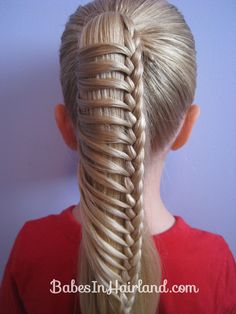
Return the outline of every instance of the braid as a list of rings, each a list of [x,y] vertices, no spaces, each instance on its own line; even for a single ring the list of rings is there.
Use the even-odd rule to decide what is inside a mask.
[[[75,314],[79,308],[82,314],[154,314],[158,308],[160,293],[140,293],[134,288],[140,278],[143,285],[158,286],[161,282],[162,264],[144,214],[144,194],[148,204],[148,194],[144,188],[144,164],[151,162],[159,153],[164,156],[181,123],[183,117],[193,100],[196,86],[196,62],[194,38],[181,13],[172,5],[165,1],[149,0],[95,0],[80,7],[70,17],[61,38],[60,57],[60,76],[64,100],[72,120],[78,143],[79,161],[78,175],[80,194],[80,213],[82,229],[82,240],[80,244],[77,265],[78,284],[94,286],[93,280],[108,288],[131,287],[135,290],[129,293],[123,290],[108,295],[101,290],[97,293],[77,293]],[[147,174],[146,189],[149,183]]]
[[[142,77],[143,71],[141,42],[135,31],[133,23],[126,15],[113,13],[121,19],[123,26],[124,44],[110,43],[88,44],[79,49],[78,62],[78,92],[77,98],[78,112],[78,134],[80,146],[79,184],[81,192],[80,208],[83,225],[83,233],[82,242],[88,262],[97,281],[108,289],[110,282],[115,288],[115,280],[119,285],[129,284],[134,288],[140,278],[143,236],[143,221],[144,217],[143,200],[144,155],[145,135],[145,123],[142,104],[143,86]],[[112,291],[112,295],[118,300],[119,313],[130,314],[136,295],[136,290],[132,293],[121,292],[117,293]],[[114,313],[118,313],[117,308],[113,307]],[[102,14],[97,18],[102,19]],[[118,98],[113,96],[118,94]]]
[[[140,38],[136,35],[132,21],[122,14],[125,27],[124,33],[125,45],[131,53],[131,57],[126,59],[126,65],[132,69],[130,76],[126,76],[126,81],[132,83],[134,88],[132,92],[125,95],[126,103],[133,108],[132,112],[137,122],[129,130],[129,134],[134,134],[136,139],[134,143],[130,148],[132,159],[132,164],[135,170],[131,176],[125,178],[125,186],[132,192],[126,195],[127,204],[131,207],[126,212],[130,219],[129,221],[126,221],[126,229],[129,230],[129,234],[125,236],[128,247],[124,249],[128,259],[125,263],[126,269],[123,273],[123,277],[133,286],[137,285],[140,274],[141,265],[143,220],[144,216],[143,203],[143,188],[144,166],[145,127],[145,121],[143,115],[143,85],[142,76],[143,72],[142,53]],[[124,300],[125,308],[124,313],[130,313],[130,311],[134,302],[135,293],[129,294],[127,300]]]

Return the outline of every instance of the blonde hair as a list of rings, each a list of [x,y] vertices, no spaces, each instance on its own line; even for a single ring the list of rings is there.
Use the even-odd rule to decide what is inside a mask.
[[[63,33],[60,51],[61,79],[64,100],[72,120],[77,137],[80,160],[79,165],[80,210],[81,214],[82,232],[78,264],[78,283],[91,285],[94,280],[108,288],[110,284],[135,286],[141,278],[143,284],[154,284],[158,286],[161,280],[161,265],[159,256],[146,222],[144,206],[144,182],[146,155],[164,148],[175,134],[186,111],[193,101],[196,82],[195,48],[193,36],[182,15],[174,6],[164,1],[152,0],[96,0],[78,8],[70,17]],[[136,288],[132,293],[120,292],[109,295],[104,293],[83,293],[79,295],[81,313],[124,314],[136,313],[143,314],[156,313],[160,296],[155,293],[139,293]]]

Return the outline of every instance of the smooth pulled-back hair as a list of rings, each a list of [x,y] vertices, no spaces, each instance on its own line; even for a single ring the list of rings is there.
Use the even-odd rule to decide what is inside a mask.
[[[111,295],[104,293],[82,293],[78,295],[76,312],[79,306],[82,313],[97,314],[152,314],[158,311],[159,293],[141,293],[134,288],[141,278],[143,285],[159,285],[161,281],[161,265],[158,253],[146,222],[144,202],[144,184],[146,157],[150,154],[161,152],[168,144],[176,133],[187,110],[193,101],[196,82],[195,48],[193,36],[182,15],[174,6],[164,1],[152,0],[96,0],[77,9],[70,17],[62,34],[60,51],[61,81],[65,104],[72,120],[78,143],[79,162],[78,173],[82,235],[79,251],[78,266],[78,284],[91,284],[93,280],[107,288],[112,287],[130,286],[134,290],[129,293],[112,291]]]

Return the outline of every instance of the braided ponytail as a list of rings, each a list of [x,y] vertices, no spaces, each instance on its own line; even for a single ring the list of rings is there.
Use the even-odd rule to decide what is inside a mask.
[[[63,33],[60,52],[61,80],[65,103],[69,110],[76,131],[80,159],[78,171],[80,194],[80,208],[82,232],[78,264],[78,284],[91,285],[95,281],[106,288],[118,288],[109,295],[105,293],[80,293],[79,298],[81,312],[92,314],[155,314],[160,296],[156,293],[141,293],[136,289],[140,279],[143,285],[159,285],[161,278],[161,267],[158,253],[146,222],[144,206],[144,185],[146,156],[157,142],[161,150],[177,128],[182,117],[193,96],[195,78],[194,49],[191,34],[182,17],[174,7],[157,0],[138,0],[134,2],[129,0],[97,0],[78,9],[70,18]],[[174,53],[165,49],[169,45],[173,39]],[[123,286],[131,288],[131,292],[118,289]],[[171,34],[175,33],[184,35],[174,38]],[[155,20],[158,15],[162,28]],[[183,68],[178,69],[179,63]]]
[[[82,32],[78,54],[78,61],[77,78],[79,94],[77,98],[78,106],[78,140],[80,144],[80,154],[79,185],[81,189],[81,198],[80,207],[83,230],[83,240],[82,244],[85,254],[80,254],[83,266],[80,275],[80,280],[84,284],[94,280],[103,285],[108,289],[111,283],[113,288],[128,284],[134,289],[134,293],[128,293],[113,291],[111,297],[104,295],[95,294],[93,302],[92,296],[80,298],[82,311],[91,313],[88,309],[88,305],[95,302],[101,313],[130,313],[135,299],[138,282],[140,278],[143,237],[144,211],[143,206],[143,188],[144,166],[145,122],[143,114],[142,50],[140,39],[136,34],[132,21],[125,16],[115,12],[107,12],[97,16],[86,24]],[[85,258],[90,273],[89,277],[83,278]],[[111,302],[111,308],[108,298],[117,299],[117,303]],[[115,37],[114,30],[121,35]],[[157,261],[155,267],[158,267]]]

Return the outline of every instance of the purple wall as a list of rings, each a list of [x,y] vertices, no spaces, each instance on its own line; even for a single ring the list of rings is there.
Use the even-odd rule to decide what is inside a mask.
[[[53,113],[55,103],[62,101],[59,80],[58,52],[61,34],[67,18],[82,1],[69,0],[33,1],[28,0],[16,1],[0,1],[0,27],[1,37],[0,66],[1,70],[0,85],[1,104],[0,108],[1,126],[0,138],[1,144],[0,188],[1,193],[0,248],[0,278],[17,232],[25,221],[52,213],[56,213],[79,200],[76,176],[76,155],[65,147],[56,128]],[[184,14],[195,36],[198,54],[198,83],[196,102],[201,105],[201,117],[187,146],[176,152],[170,153],[163,178],[162,190],[167,206],[172,212],[183,216],[187,222],[197,227],[222,234],[235,254],[236,250],[236,207],[235,179],[236,175],[236,125],[235,121],[236,111],[236,96],[235,92],[236,74],[236,49],[234,32],[236,28],[236,1],[227,0],[227,5],[221,1],[193,1],[173,0],[172,3],[177,5]]]

